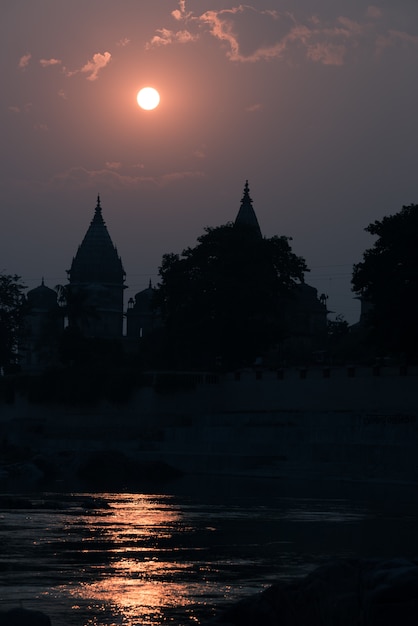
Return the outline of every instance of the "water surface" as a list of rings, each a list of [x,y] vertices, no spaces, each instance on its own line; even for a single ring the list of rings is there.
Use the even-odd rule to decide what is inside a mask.
[[[359,486],[298,484],[244,479],[197,480],[179,485],[166,493],[58,493],[52,492],[21,494],[10,508],[10,495],[0,501],[0,567],[1,609],[20,605],[41,610],[50,615],[53,626],[124,625],[199,624],[229,602],[261,590],[277,579],[302,576],[330,558],[413,556],[417,554],[415,537],[417,506],[413,488],[406,487]]]

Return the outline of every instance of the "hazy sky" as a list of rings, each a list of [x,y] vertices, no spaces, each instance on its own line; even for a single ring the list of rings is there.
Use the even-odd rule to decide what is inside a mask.
[[[399,211],[404,204],[418,203],[418,2],[414,0],[382,0],[370,5],[359,0],[257,0],[247,4],[223,0],[2,0],[0,9],[1,67],[0,270],[21,275],[28,288],[39,285],[43,276],[48,287],[66,282],[66,272],[93,216],[98,192],[101,197],[104,218],[127,272],[127,298],[156,280],[162,254],[193,246],[205,227],[221,225],[236,218],[246,178],[264,236],[290,235],[294,252],[305,257],[311,271],[306,281],[329,296],[328,307],[351,322],[358,320],[359,307],[350,290],[351,269],[374,240],[363,230],[370,222]],[[136,92],[147,84],[159,89],[162,104],[153,111],[143,111],[136,103]]]

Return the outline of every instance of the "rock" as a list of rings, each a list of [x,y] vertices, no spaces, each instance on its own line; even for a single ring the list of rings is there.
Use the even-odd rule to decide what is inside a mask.
[[[418,561],[411,561],[404,558],[380,563],[378,568],[366,569],[363,575],[363,579],[366,589],[364,606],[368,623],[381,626],[400,624],[407,626],[418,623]]]
[[[51,626],[50,618],[47,615],[40,611],[21,608],[16,608],[5,611],[0,611],[0,626]]]
[[[242,600],[223,612],[215,623],[236,626],[252,626],[256,624],[260,626],[349,626],[392,626],[396,624],[410,626],[418,624],[418,561],[406,559],[396,559],[388,561],[350,559],[326,564],[318,568],[304,578],[288,582],[280,581],[256,596]]]

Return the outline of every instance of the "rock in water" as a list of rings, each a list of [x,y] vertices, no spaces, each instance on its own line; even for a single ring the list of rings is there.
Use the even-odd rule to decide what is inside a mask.
[[[404,626],[416,626],[418,622],[418,560],[405,559],[380,560],[376,559],[348,559],[327,564],[316,569],[304,578],[288,582],[280,581],[258,595],[240,601],[222,613],[215,623],[227,626],[317,626],[393,626],[397,624]]]

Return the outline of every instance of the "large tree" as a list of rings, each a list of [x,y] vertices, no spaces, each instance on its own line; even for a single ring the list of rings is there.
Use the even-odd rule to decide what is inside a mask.
[[[157,304],[161,312],[165,329],[165,351],[173,357],[172,364],[178,366],[211,366],[219,356],[224,365],[234,365],[249,362],[275,344],[282,336],[283,304],[294,286],[303,281],[307,269],[304,259],[293,254],[287,237],[262,238],[253,228],[242,225],[227,224],[216,228],[206,228],[195,247],[185,249],[182,254],[165,254],[159,271],[161,280],[157,292]]]
[[[402,354],[417,358],[418,352],[418,205],[403,206],[401,211],[370,224],[365,230],[377,238],[372,248],[364,252],[363,261],[354,266],[352,281],[353,289],[369,307],[364,321],[369,331],[369,337],[380,352],[396,356]]]
[[[0,273],[0,368],[6,368],[16,363],[19,337],[22,330],[23,322],[23,316],[25,301],[24,291],[25,287],[22,283],[20,276]]]

